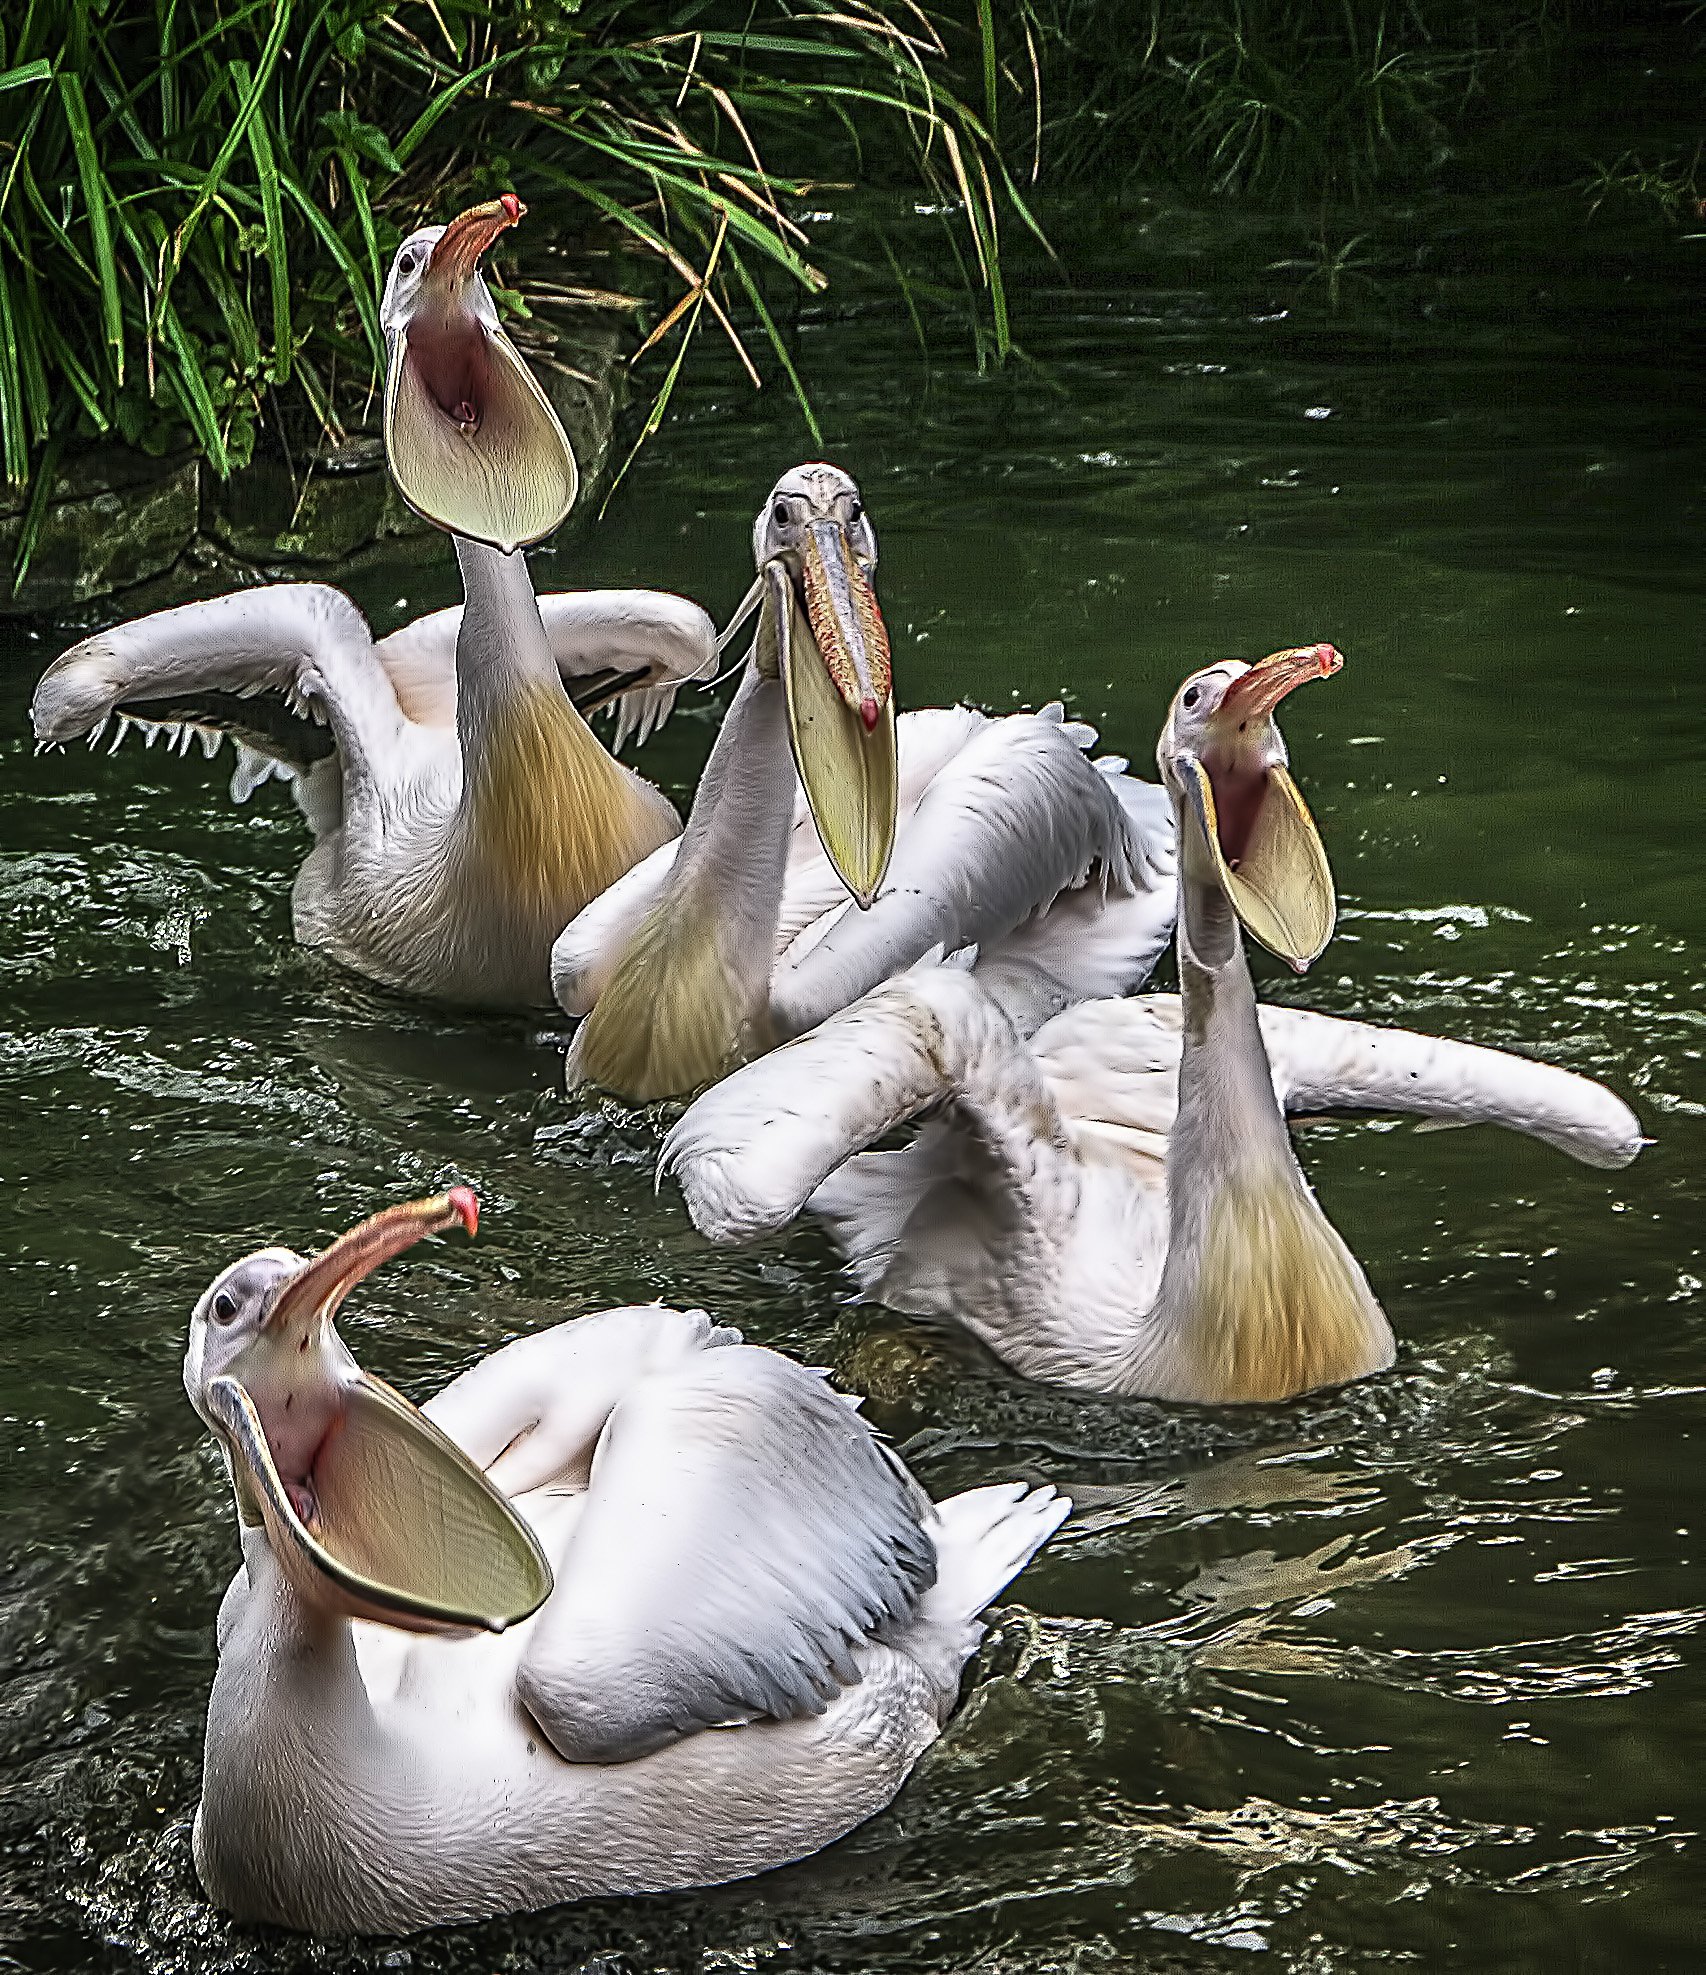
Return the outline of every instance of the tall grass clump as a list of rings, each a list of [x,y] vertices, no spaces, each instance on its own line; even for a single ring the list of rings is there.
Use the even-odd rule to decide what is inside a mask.
[[[753,339],[793,378],[775,310],[779,292],[825,285],[799,212],[813,180],[905,171],[959,214],[965,260],[998,347],[1008,339],[999,250],[1003,214],[1025,211],[990,139],[995,73],[978,108],[956,94],[952,77],[991,45],[988,0],[962,33],[965,60],[951,60],[948,30],[917,0],[210,0],[9,0],[0,13],[0,468],[15,487],[34,482],[20,552],[26,560],[61,448],[83,436],[111,435],[157,452],[191,439],[220,475],[247,461],[262,433],[307,428],[336,437],[368,417],[383,357],[376,298],[400,234],[492,190],[514,188],[571,229],[595,222],[659,270],[649,344],[662,368],[656,421],[696,331],[712,324],[733,339],[754,376]]]
[[[1361,205],[1379,188],[1419,182],[1446,164],[1494,90],[1554,29],[1566,8],[1556,0],[1337,0],[1317,6],[1290,0],[1027,0],[1035,38],[1042,48],[1053,109],[1046,134],[1052,166],[1064,177],[1197,183],[1214,192],[1302,206]]]

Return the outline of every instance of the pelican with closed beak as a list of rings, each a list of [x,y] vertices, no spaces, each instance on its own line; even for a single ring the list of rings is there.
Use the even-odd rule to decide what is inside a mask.
[[[586,1016],[569,1053],[569,1075],[639,1101],[691,1092],[781,1039],[801,1033],[936,946],[951,954],[976,948],[982,976],[1024,1027],[1082,994],[1116,992],[1141,979],[1165,944],[1173,914],[1172,821],[1161,792],[1124,774],[1121,759],[1089,760],[1095,730],[1065,719],[1060,706],[995,719],[963,706],[896,714],[890,644],[875,590],[877,540],[857,484],[841,469],[818,462],[793,469],[778,481],[753,526],[757,577],[723,642],[756,610],[755,641],[706,767],[684,835],[630,871],[567,927],[552,952],[553,989],[568,1013]]]
[[[406,501],[454,537],[466,599],[376,641],[354,602],[326,584],[282,583],[169,609],[96,634],[66,651],[41,678],[31,708],[39,743],[136,727],[173,745],[237,743],[236,799],[273,775],[289,782],[316,840],[292,890],[297,940],[386,985],[449,1002],[510,1009],[548,1005],[550,944],[575,913],[681,828],[672,804],[600,745],[587,716],[614,703],[618,741],[665,718],[681,683],[715,669],[715,629],[699,607],[677,596],[637,589],[535,595],[521,549],[559,525],[576,496],[575,459],[555,413],[501,327],[478,261],[524,209],[510,194],[402,241],[380,310],[389,353],[383,424],[392,471]]]
[[[339,1305],[370,1270],[431,1232],[477,1225],[476,1196],[462,1188],[379,1212],[311,1258],[268,1247],[223,1270],[194,1309],[183,1376],[190,1400],[225,1455],[244,1557],[221,1608],[193,1856],[210,1897],[240,1918],[322,1933],[395,1933],[602,1894],[668,1890],[743,1877],[814,1852],[887,1804],[952,1712],[985,1608],[1067,1515],[1054,1489],[999,1483],[934,1502],[828,1380],[708,1319],[654,1305],[605,1311],[517,1340],[475,1365],[419,1410],[356,1364],[334,1329]]]
[[[1394,1360],[1394,1334],[1360,1266],[1317,1202],[1293,1152],[1286,1115],[1342,1110],[1409,1112],[1442,1123],[1500,1122],[1605,1168],[1629,1163],[1644,1141],[1632,1111],[1597,1082],[1509,1053],[1257,1003],[1242,940],[1247,932],[1300,972],[1326,948],[1336,921],[1331,873],[1273,716],[1286,694],[1341,667],[1334,647],[1318,643],[1198,671],[1174,695],[1156,757],[1178,823],[1178,996],[1088,1000],[1057,1015],[1027,1040],[971,974],[935,965],[905,975],[697,1099],[664,1142],[662,1166],[679,1174],[695,1224],[716,1242],[746,1241],[784,1225],[807,1204],[827,1221],[865,1291],[902,1310],[961,1321],[1024,1375],[1094,1390],[1202,1403],[1272,1401],[1379,1372]],[[927,1109],[933,1115],[910,1146],[876,1153],[864,1149]]]

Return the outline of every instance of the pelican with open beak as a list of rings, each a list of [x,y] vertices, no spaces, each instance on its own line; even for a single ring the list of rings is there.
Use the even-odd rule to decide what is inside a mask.
[[[1590,1165],[1626,1165],[1643,1143],[1639,1123],[1621,1099],[1588,1078],[1504,1052],[1257,1002],[1242,935],[1246,931],[1300,972],[1321,954],[1335,926],[1332,880],[1314,823],[1291,777],[1274,714],[1289,692],[1340,671],[1339,652],[1319,642],[1197,670],[1174,693],[1156,755],[1177,824],[1179,995],[1083,999],[1026,1036],[973,971],[920,965],[699,1097],[666,1138],[661,1164],[678,1175],[700,1232],[727,1244],[774,1232],[807,1205],[828,1222],[865,1294],[922,1317],[963,1323],[1020,1373],[1080,1388],[1198,1403],[1276,1401],[1381,1371],[1394,1359],[1394,1334],[1359,1264],[1318,1203],[1293,1151],[1287,1116],[1363,1110],[1418,1114],[1437,1123],[1496,1122],[1542,1139]],[[897,1128],[928,1114],[929,1128],[904,1149],[868,1150]]]
[[[358,1366],[337,1334],[334,1318],[348,1294],[374,1269],[432,1232],[477,1225],[477,1201],[469,1188],[456,1188],[443,1195],[388,1208],[306,1259],[284,1248],[267,1248],[231,1266],[209,1287],[194,1311],[184,1375],[189,1398],[226,1453],[241,1521],[261,1527],[293,1591],[311,1607],[418,1632],[501,1631],[540,1607],[551,1589],[551,1570],[530,1528],[453,1442],[393,1389]]]
[[[461,1187],[379,1212],[311,1258],[269,1247],[221,1272],[194,1310],[184,1378],[192,1403],[223,1449],[234,1485],[244,1558],[220,1609],[193,1857],[210,1897],[241,1919],[328,1933],[397,1933],[583,1897],[704,1885],[759,1872],[817,1850],[887,1804],[952,1712],[985,1607],[1067,1514],[1055,1490],[1004,1483],[934,1502],[828,1379],[695,1312],[652,1304],[604,1311],[519,1337],[473,1365],[418,1410],[357,1366],[333,1328],[341,1301],[373,1268],[430,1232],[477,1224],[476,1196]]]
[[[1336,908],[1332,875],[1313,820],[1290,774],[1287,749],[1272,716],[1285,696],[1310,679],[1329,677],[1343,665],[1339,652],[1326,643],[1278,651],[1235,674],[1204,712],[1210,687],[1188,682],[1176,699],[1169,729],[1158,750],[1158,764],[1194,826],[1182,832],[1181,852],[1191,876],[1215,884],[1253,937],[1301,973],[1325,950],[1335,928]]]
[[[895,713],[889,641],[874,589],[877,541],[856,482],[835,466],[813,462],[782,475],[757,516],[752,537],[757,576],[721,642],[758,612],[752,652],[705,769],[683,837],[628,873],[569,924],[552,949],[553,991],[568,1013],[586,1016],[569,1054],[569,1076],[641,1101],[690,1092],[779,1040],[803,1031],[931,950],[977,949],[981,966],[1007,965],[1009,984],[1053,1003],[1136,984],[1165,945],[1173,909],[1172,818],[1162,792],[1123,774],[1124,762],[1087,760],[1095,730],[1066,720],[1061,706],[995,719],[965,707]]]
[[[579,481],[574,455],[556,413],[502,327],[479,268],[480,258],[527,210],[512,192],[464,211],[444,226],[422,228],[405,240],[395,259],[380,311],[389,354],[384,403],[384,437],[393,477],[407,504],[425,519],[454,534],[507,552],[540,541],[561,524],[573,505]]]

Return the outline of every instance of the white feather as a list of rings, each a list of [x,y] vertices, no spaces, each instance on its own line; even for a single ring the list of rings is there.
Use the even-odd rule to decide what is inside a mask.
[[[549,881],[515,867],[516,805],[549,812],[557,796],[528,751],[526,722],[496,730],[526,769],[505,785],[501,755],[485,785],[504,791],[495,852],[463,825],[464,749],[478,750],[490,728],[471,717],[472,734],[458,732],[458,637],[479,681],[625,678],[636,681],[618,703],[617,724],[648,733],[667,712],[679,685],[715,663],[715,628],[700,608],[679,597],[639,591],[570,592],[534,600],[522,557],[483,560],[466,544],[465,580],[480,584],[478,611],[440,610],[376,643],[351,599],[324,584],[276,584],[159,612],[90,637],[61,655],[38,682],[31,711],[39,742],[102,732],[116,713],[115,749],[133,727],[183,754],[197,737],[210,758],[219,748],[225,714],[236,752],[230,795],[243,804],[268,780],[288,781],[316,840],[292,892],[297,938],[394,987],[487,1006],[537,1006],[547,998],[549,943],[594,886],[680,828],[672,807],[645,782],[609,761],[564,704],[561,719],[584,744],[578,783],[560,792],[574,812],[589,882],[562,830],[550,835],[557,867]],[[141,720],[124,707],[165,705],[188,717]],[[205,710],[211,696],[252,704],[255,713]]]
[[[933,1505],[850,1405],[815,1375],[692,1313],[649,1306],[591,1316],[506,1346],[449,1386],[424,1409],[511,1496],[552,1559],[557,1583],[541,1612],[498,1637],[442,1640],[321,1615],[310,1626],[258,1529],[244,1532],[245,1560],[222,1606],[194,1852],[211,1895],[240,1918],[326,1932],[398,1932],[601,1894],[652,1891],[738,1879],[817,1850],[887,1804],[952,1710],[983,1610],[1064,1518],[1069,1505],[1048,1488],[988,1487]]]
[[[783,1227],[807,1206],[827,1221],[862,1289],[899,1308],[962,1320],[1026,1374],[1108,1389],[1157,1390],[1137,1348],[1170,1239],[1165,1162],[1178,1104],[1182,1007],[1177,996],[1087,1001],[1053,1017],[1028,1041],[981,984],[985,962],[975,974],[923,966],[879,988],[802,1038],[742,1069],[695,1100],[665,1139],[659,1168],[677,1176],[696,1227],[715,1243],[741,1243]],[[1605,1087],[1578,1074],[1502,1051],[1287,1008],[1261,1007],[1258,1018],[1279,1107],[1291,1116],[1332,1109],[1392,1112],[1458,1124],[1493,1123],[1526,1133],[1592,1166],[1624,1166],[1644,1143],[1634,1112]],[[930,1121],[904,1150],[866,1150],[897,1127],[926,1113]]]

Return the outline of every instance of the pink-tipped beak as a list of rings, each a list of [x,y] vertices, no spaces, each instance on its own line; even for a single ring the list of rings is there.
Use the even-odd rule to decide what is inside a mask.
[[[520,221],[526,210],[524,204],[511,192],[462,212],[448,224],[432,252],[429,267],[432,277],[461,281],[472,277],[480,258],[504,230]]]
[[[266,1322],[269,1333],[298,1318],[327,1322],[354,1286],[381,1265],[429,1234],[444,1231],[459,1221],[471,1237],[478,1227],[478,1198],[471,1188],[459,1186],[442,1195],[388,1207],[349,1230],[309,1260],[286,1282]]]
[[[1325,642],[1278,651],[1258,661],[1227,690],[1218,709],[1217,721],[1236,720],[1241,726],[1251,719],[1271,715],[1283,698],[1309,680],[1330,677],[1342,667],[1343,657],[1333,645]]]

